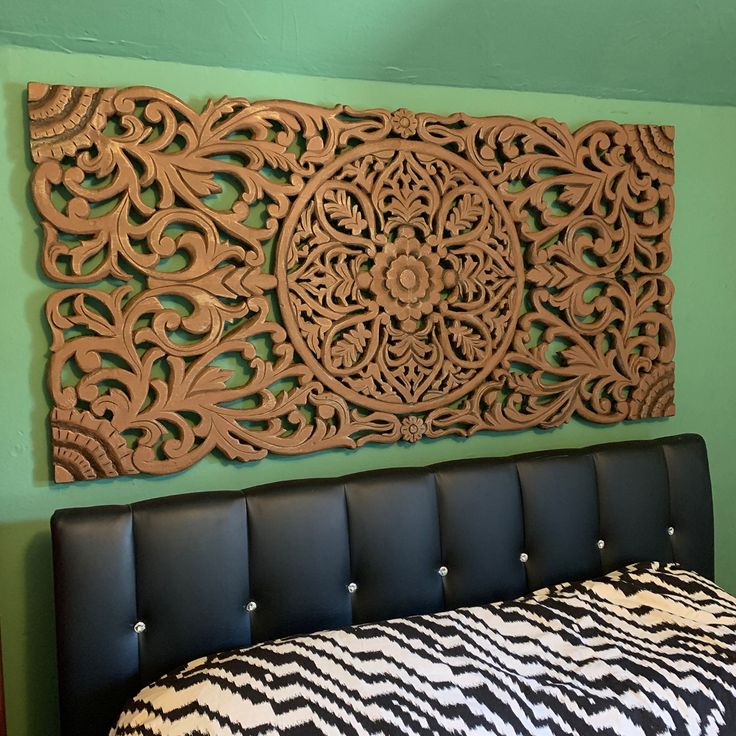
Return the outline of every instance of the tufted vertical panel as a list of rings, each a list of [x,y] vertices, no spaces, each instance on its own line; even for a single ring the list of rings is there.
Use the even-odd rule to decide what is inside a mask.
[[[691,435],[672,439],[663,443],[662,448],[666,462],[670,486],[670,510],[671,542],[674,560],[683,564],[711,579],[714,575],[714,545],[703,543],[704,536],[713,539],[713,506],[706,448],[702,438]]]
[[[444,608],[450,608],[478,604],[505,597],[514,597],[526,593],[526,577],[520,558],[524,542],[523,518],[519,485],[515,463],[481,459],[480,460],[446,463],[436,468],[436,475],[442,551],[442,564],[447,567],[448,573],[444,580],[445,595]]]
[[[532,590],[568,580],[580,580],[601,575],[601,560],[597,542],[600,537],[598,501],[594,463],[590,455],[575,453],[518,461],[518,471],[522,493],[525,535],[525,550],[528,555],[526,566],[529,586]]]
[[[353,621],[358,623],[414,614],[434,612],[443,607],[442,578],[438,572],[441,565],[440,536],[434,473],[420,469],[406,469],[375,472],[345,479],[349,521],[352,577],[358,588],[354,596]]]
[[[350,565],[347,518],[343,483],[332,480],[316,480],[309,482],[286,483],[259,489],[247,495],[250,543],[252,637],[255,642],[326,628],[335,628],[351,625],[351,604],[348,590]]]
[[[148,682],[165,673],[179,662],[200,656],[214,645],[220,650],[250,645],[250,624],[243,607],[248,595],[247,527],[245,502],[242,496],[229,493],[213,493],[204,508],[197,494],[143,502],[133,507],[135,550],[138,597],[138,619],[147,627],[139,635],[141,677]]]
[[[669,477],[661,445],[652,443],[623,443],[593,453],[598,481],[601,527],[601,538],[606,543],[602,553],[603,571],[607,572],[633,562],[649,560],[672,561],[672,551],[667,531],[670,521]]]
[[[112,727],[124,703],[141,685],[137,636],[133,628],[137,620],[136,601],[136,572],[134,552],[132,515],[129,507],[104,506],[81,510],[73,509],[56,511],[52,521],[56,615],[61,727],[65,736],[106,734]]]

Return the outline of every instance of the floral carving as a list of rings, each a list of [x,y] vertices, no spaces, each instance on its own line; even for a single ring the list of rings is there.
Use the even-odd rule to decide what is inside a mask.
[[[406,139],[416,134],[417,127],[417,117],[411,112],[404,108],[400,108],[393,113],[391,117],[391,123],[393,132]]]
[[[31,151],[34,161],[39,162],[46,158],[60,158],[64,155],[73,156],[77,150],[91,146],[96,135],[104,128],[112,109],[111,101],[115,90],[86,87],[54,86],[42,84],[31,84],[28,90],[28,107],[30,122]]]
[[[438,305],[443,284],[443,273],[438,253],[422,246],[414,236],[411,228],[405,227],[400,229],[395,241],[386,243],[380,252],[376,254],[374,264],[370,272],[370,289],[375,295],[378,306],[385,309],[387,313],[396,316],[407,331],[414,332],[416,320],[433,312]]]
[[[646,374],[632,395],[631,406],[629,414],[629,419],[640,419],[674,415],[674,370],[672,364],[667,364],[656,368],[653,372]]]
[[[138,473],[132,462],[132,454],[125,441],[108,421],[96,418],[88,412],[79,412],[73,409],[65,409],[54,408],[51,415],[53,446],[54,479],[58,482],[66,482],[76,480],[90,480],[99,477],[113,477]]]
[[[640,169],[655,179],[671,185],[674,181],[674,128],[670,126],[633,125],[627,127],[628,137],[632,152]]]
[[[426,422],[420,417],[413,416],[409,417],[406,417],[402,420],[401,431],[402,438],[409,442],[415,442],[422,438],[425,434],[427,429]]]
[[[215,450],[236,461],[362,444],[558,425],[576,415],[595,423],[668,416],[674,412],[674,336],[672,331],[669,233],[673,214],[674,134],[672,127],[594,122],[574,132],[554,120],[396,112],[224,98],[197,112],[167,92],[145,87],[110,89],[30,84],[28,97],[33,196],[43,230],[42,268],[60,287],[46,301],[52,340],[48,371],[54,470],[57,482],[181,470]]]

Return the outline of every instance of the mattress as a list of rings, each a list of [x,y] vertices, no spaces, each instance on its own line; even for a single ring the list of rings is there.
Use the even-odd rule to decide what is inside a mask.
[[[304,635],[212,655],[193,661],[150,684],[128,703],[110,736],[175,736],[297,734],[477,734],[519,735],[593,734],[651,736],[658,734],[736,734],[736,599],[706,579],[675,564],[637,563],[594,580],[561,584],[514,600]]]

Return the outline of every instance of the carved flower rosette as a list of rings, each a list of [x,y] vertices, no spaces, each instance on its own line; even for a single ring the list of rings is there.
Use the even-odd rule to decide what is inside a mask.
[[[153,88],[101,89],[30,84],[29,97],[33,197],[43,226],[42,264],[46,275],[60,284],[45,307],[52,334],[49,377],[54,464],[56,481],[179,471],[215,450],[240,461],[340,447],[563,424],[576,414],[594,423],[667,416],[674,412],[669,231],[673,212],[673,130],[666,127],[592,123],[575,132],[552,120],[414,114],[409,111],[330,109],[300,103],[222,98],[198,113],[173,96]]]

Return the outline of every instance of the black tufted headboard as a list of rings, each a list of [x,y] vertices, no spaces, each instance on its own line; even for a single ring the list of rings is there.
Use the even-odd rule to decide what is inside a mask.
[[[64,736],[105,736],[129,697],[150,680],[179,664],[203,654],[297,633],[510,598],[556,582],[593,577],[636,560],[674,561],[713,577],[713,527],[711,493],[704,441],[694,434],[651,441],[602,445],[581,450],[544,452],[507,458],[456,461],[423,468],[374,471],[335,479],[317,479],[275,484],[238,492],[203,493],[157,499],[128,506],[108,506],[56,511],[52,520],[62,727]]]

